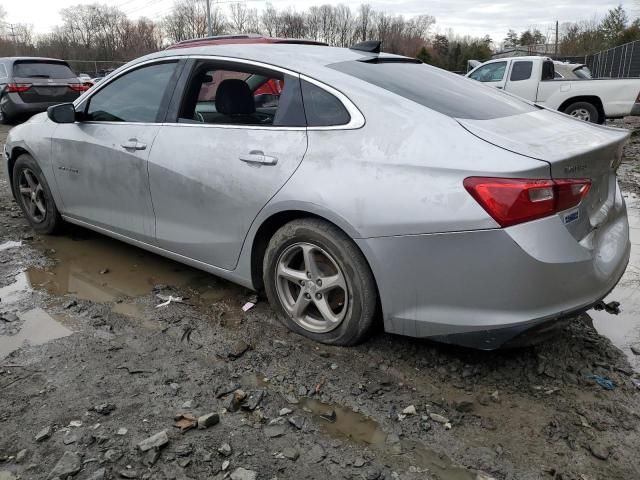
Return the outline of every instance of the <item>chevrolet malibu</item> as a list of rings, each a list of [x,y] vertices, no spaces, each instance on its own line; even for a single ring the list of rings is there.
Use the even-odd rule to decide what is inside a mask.
[[[187,47],[155,53],[125,65],[72,103],[55,106],[10,131],[5,147],[6,165],[16,199],[34,230],[50,235],[68,221],[204,270],[265,294],[287,328],[317,341],[337,345],[356,345],[379,320],[387,332],[487,349],[497,348],[532,329],[544,328],[562,318],[588,309],[608,294],[624,272],[630,253],[629,226],[616,174],[627,132],[585,123],[409,58],[385,54],[369,44],[348,49],[309,44],[251,43]]]

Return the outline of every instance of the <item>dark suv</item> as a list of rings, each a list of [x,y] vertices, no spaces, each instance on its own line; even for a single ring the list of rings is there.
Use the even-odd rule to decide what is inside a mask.
[[[67,63],[61,60],[45,58],[25,57],[0,58],[0,123],[8,123],[19,118],[28,116],[45,111],[49,106],[74,101],[81,93],[89,88],[76,76]]]

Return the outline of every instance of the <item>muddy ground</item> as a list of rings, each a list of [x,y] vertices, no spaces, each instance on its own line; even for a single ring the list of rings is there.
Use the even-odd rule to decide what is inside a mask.
[[[263,300],[245,313],[241,308],[253,294],[220,279],[82,229],[72,228],[57,237],[36,237],[10,197],[6,178],[1,178],[0,187],[0,479],[101,478],[206,479],[436,479],[447,480],[500,479],[627,480],[640,478],[640,397],[638,363],[630,348],[640,342],[637,292],[640,248],[634,244],[632,262],[619,290],[629,304],[618,317],[595,312],[580,316],[543,345],[511,351],[478,352],[380,333],[356,348],[335,348],[319,345],[286,331]],[[634,136],[621,171],[623,188],[629,198],[634,240],[637,244],[640,221],[638,212],[640,136]],[[189,428],[193,418],[209,414],[207,428],[182,431],[174,423]],[[155,308],[168,295],[183,297],[183,302]],[[613,381],[611,391],[595,382],[593,374]],[[142,452],[146,439],[154,434],[157,447]],[[640,124],[617,122],[631,130]]]

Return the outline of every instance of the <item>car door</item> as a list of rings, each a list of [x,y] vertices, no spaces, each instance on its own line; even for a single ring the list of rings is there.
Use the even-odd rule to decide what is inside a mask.
[[[79,122],[59,125],[54,133],[52,143],[52,156],[56,182],[62,198],[64,215],[141,241],[152,242],[155,238],[155,221],[149,186],[147,164],[149,153],[160,128],[159,119],[164,116],[169,93],[175,85],[179,70],[179,63],[175,61],[157,61],[129,70],[97,88],[95,93],[77,107]]]
[[[509,75],[505,90],[530,101],[535,101],[536,99],[539,81],[534,74],[534,62],[530,60],[513,60],[511,66]]]
[[[486,64],[479,67],[468,75],[470,76],[468,77],[494,87],[501,89],[503,89],[505,85],[505,73],[507,69],[508,61],[499,61]]]
[[[251,224],[260,210],[291,176],[302,160],[307,148],[306,126],[298,75],[256,65],[250,62],[194,59],[184,72],[176,88],[169,115],[154,144],[149,161],[150,188],[156,215],[157,246],[220,268],[231,269],[235,267],[243,242]],[[281,92],[271,87],[276,81],[284,85]],[[264,96],[267,89],[269,97],[267,102]]]

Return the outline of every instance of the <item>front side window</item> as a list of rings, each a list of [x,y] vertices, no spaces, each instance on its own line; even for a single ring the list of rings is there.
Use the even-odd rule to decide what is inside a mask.
[[[155,123],[159,121],[158,117],[166,90],[176,69],[177,62],[165,62],[142,67],[127,73],[112,81],[90,98],[85,112],[86,120],[93,121]]]
[[[281,73],[243,64],[231,65],[227,63],[201,62],[195,66],[185,91],[180,110],[178,121],[182,123],[192,123],[263,126],[305,126],[305,121],[302,103],[299,78]]]
[[[510,77],[510,81],[519,81],[526,80],[530,79],[532,74],[533,62],[529,61],[515,61],[513,64],[511,73]]]
[[[470,73],[470,78],[482,82],[497,82],[502,80],[504,76],[507,64],[507,62],[497,62],[495,63],[489,64],[481,67],[476,70],[471,74]]]

